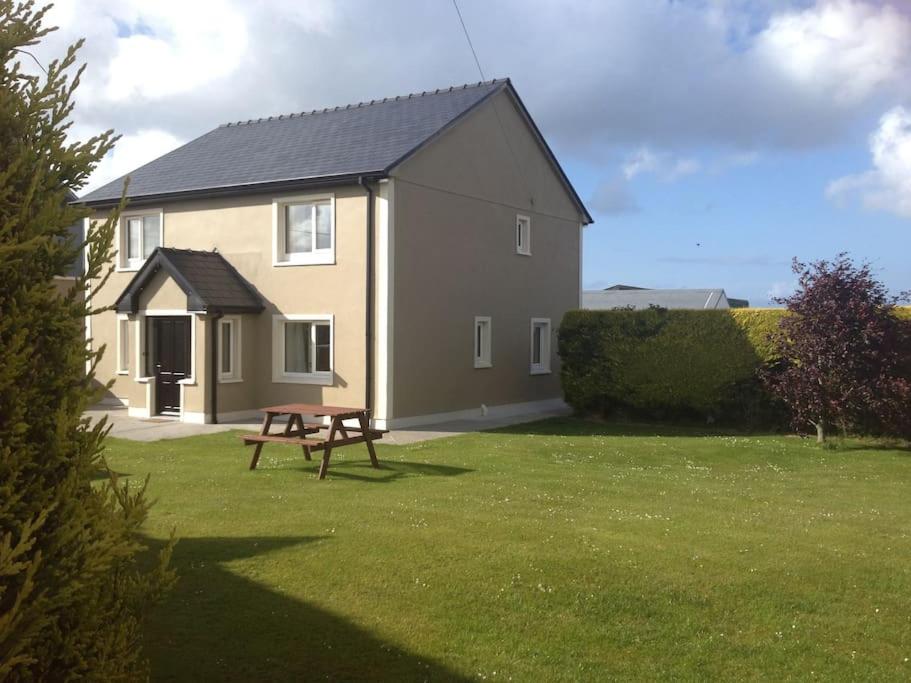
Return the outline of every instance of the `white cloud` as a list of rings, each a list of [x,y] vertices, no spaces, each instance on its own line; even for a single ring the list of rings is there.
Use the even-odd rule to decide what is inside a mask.
[[[490,76],[510,76],[559,157],[600,164],[627,150],[644,150],[660,159],[628,159],[630,178],[649,171],[669,180],[712,167],[711,161],[677,157],[675,151],[707,145],[719,156],[778,148],[806,148],[835,142],[873,108],[911,102],[911,16],[898,10],[907,0],[809,0],[671,2],[656,0],[583,2],[568,8],[558,0],[539,0],[531,13],[525,0],[461,0],[460,5],[485,71]],[[89,64],[77,97],[76,122],[89,131],[111,128],[125,134],[160,129],[179,139],[191,139],[225,121],[310,109],[441,87],[479,78],[451,4],[387,0],[381,12],[364,12],[361,0],[57,0],[48,20],[62,27],[34,49],[45,64],[79,36],[88,40],[80,58]]]
[[[779,281],[773,282],[767,291],[767,298],[770,303],[778,303],[778,300],[789,296],[795,292],[797,288],[797,280],[791,280],[789,281]]]
[[[150,161],[180,146],[184,142],[167,132],[159,130],[141,130],[132,134],[124,135],[117,143],[113,151],[105,157],[96,169],[85,191],[89,191],[130,172]]]
[[[684,176],[698,172],[701,168],[700,162],[691,158],[676,158],[667,153],[657,153],[646,147],[642,147],[633,153],[622,166],[622,172],[627,180],[631,180],[640,174],[649,173],[655,174],[667,181],[672,181]]]
[[[864,173],[842,177],[830,183],[826,191],[828,197],[839,202],[857,196],[867,208],[892,212],[911,219],[911,111],[900,106],[892,109],[882,116],[878,127],[870,137],[870,146],[873,168]]]
[[[823,0],[812,7],[801,11],[785,12],[772,17],[766,29],[761,32],[755,43],[755,54],[797,86],[818,95],[824,95],[842,105],[855,104],[867,98],[879,88],[891,83],[911,83],[911,20],[893,7],[854,0]]]
[[[107,66],[105,94],[110,101],[119,102],[132,96],[153,99],[186,92],[214,80],[222,79],[235,72],[247,52],[248,44],[247,26],[243,13],[226,1],[185,2],[181,0],[157,0],[153,3],[119,4],[112,7],[119,24],[119,32],[127,34],[116,38],[114,54]]]

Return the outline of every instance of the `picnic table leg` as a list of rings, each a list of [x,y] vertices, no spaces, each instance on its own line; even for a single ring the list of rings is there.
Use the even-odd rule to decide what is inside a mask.
[[[303,418],[300,414],[292,414],[289,420],[288,426],[285,431],[285,435],[289,434],[294,424],[298,426],[302,437],[305,430]],[[308,445],[302,445],[302,448],[305,460],[310,461],[312,460],[310,449]]]
[[[325,449],[323,453],[321,465],[319,471],[319,479],[322,480],[325,478],[327,472],[332,447],[339,420],[333,416],[328,437],[326,443]]]
[[[380,467],[376,456],[372,440],[369,434],[369,420],[366,414],[362,414],[359,418],[359,420],[362,431],[369,454],[372,467],[376,468]]]
[[[256,468],[264,442],[260,442],[256,444],[253,457],[251,461],[249,469],[253,470]],[[263,435],[268,435],[272,422],[273,416],[268,412],[264,418],[260,434]]]

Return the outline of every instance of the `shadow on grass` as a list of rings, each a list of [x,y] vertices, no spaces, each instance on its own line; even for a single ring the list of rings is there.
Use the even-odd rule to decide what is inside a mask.
[[[461,475],[475,471],[467,468],[444,465],[412,462],[392,461],[385,461],[380,459],[380,469],[372,468],[368,462],[351,462],[330,460],[327,478],[346,479],[371,483],[391,483],[408,477],[419,476],[439,476],[448,477]],[[296,469],[318,476],[320,456],[315,455],[312,462],[304,461],[306,465]]]
[[[706,437],[729,436],[752,437],[774,436],[797,440],[808,439],[815,440],[815,435],[803,436],[766,430],[740,430],[733,428],[681,423],[654,423],[600,420],[575,417],[560,417],[529,423],[516,425],[490,430],[491,433],[523,435],[584,436],[647,437]],[[861,439],[850,438],[846,441],[830,440],[830,449],[835,452],[870,451],[896,451],[911,454],[911,443],[893,439]]]
[[[108,471],[102,468],[98,468],[90,475],[90,481],[94,482],[101,481],[108,481],[110,477]],[[132,476],[128,473],[114,471],[114,474],[119,478],[127,478]]]
[[[180,577],[177,585],[154,610],[146,626],[145,650],[150,659],[153,681],[185,681],[414,680],[468,680],[441,665],[384,642],[369,631],[327,611],[277,592],[254,580],[235,574],[227,565],[233,561],[268,555],[276,551],[308,545],[318,554],[322,537],[296,537],[288,538],[184,538],[177,543],[172,562]],[[288,582],[307,581],[302,572],[289,578]],[[161,541],[149,541],[152,552],[160,550]]]
[[[911,455],[911,443],[890,439],[884,439],[879,441],[874,440],[857,442],[844,442],[836,441],[830,442],[832,451],[837,452],[896,451],[907,455]]]
[[[488,430],[492,433],[524,435],[595,436],[667,437],[671,436],[696,437],[727,436],[782,436],[782,434],[766,430],[756,430],[746,431],[724,426],[704,425],[689,423],[657,423],[599,420],[591,418],[569,417],[558,417],[534,422],[515,425]]]

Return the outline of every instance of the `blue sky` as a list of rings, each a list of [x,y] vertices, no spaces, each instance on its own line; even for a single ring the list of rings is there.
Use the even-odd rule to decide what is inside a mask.
[[[597,221],[586,233],[583,282],[590,288],[622,283],[654,287],[723,287],[731,295],[767,306],[770,292],[786,293],[793,283],[789,260],[828,258],[843,250],[871,262],[891,290],[911,289],[911,7],[907,0],[551,0],[458,0],[486,77],[510,77]],[[476,81],[480,78],[450,0],[386,0],[381,9],[365,0],[195,0],[58,0],[48,19],[61,27],[35,49],[46,62],[79,37],[87,38],[81,57],[88,63],[74,114],[73,136],[84,137],[111,127],[124,136],[93,176],[90,187],[117,177],[224,122],[343,104]]]
[[[622,283],[658,288],[695,287],[723,287],[730,296],[748,298],[754,306],[769,305],[770,292],[782,294],[792,289],[791,259],[796,257],[804,261],[830,257],[843,250],[872,263],[882,280],[895,292],[911,289],[911,220],[887,212],[867,210],[855,204],[839,206],[826,197],[826,187],[834,177],[840,177],[869,164],[866,133],[849,142],[820,150],[782,151],[764,154],[751,164],[709,174],[695,174],[668,182],[652,177],[633,180],[629,185],[638,209],[620,214],[593,210],[596,223],[585,235],[584,279],[587,289]],[[572,168],[573,181],[590,197],[598,183],[599,171],[581,164]]]

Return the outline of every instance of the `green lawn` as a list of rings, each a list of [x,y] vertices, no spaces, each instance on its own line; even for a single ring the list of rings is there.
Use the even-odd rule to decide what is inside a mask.
[[[108,457],[112,468],[137,480],[151,472],[151,497],[157,499],[147,527],[155,545],[176,526],[181,538],[174,559],[181,582],[151,617],[146,642],[155,680],[591,680],[608,678],[741,679],[908,679],[911,675],[911,452],[856,444],[825,451],[800,438],[702,435],[687,430],[560,420],[402,447],[379,446],[383,470],[371,470],[360,446],[338,450],[328,480],[321,482],[296,448],[267,445],[258,471],[247,471],[250,453],[232,433],[146,444],[110,439]]]

